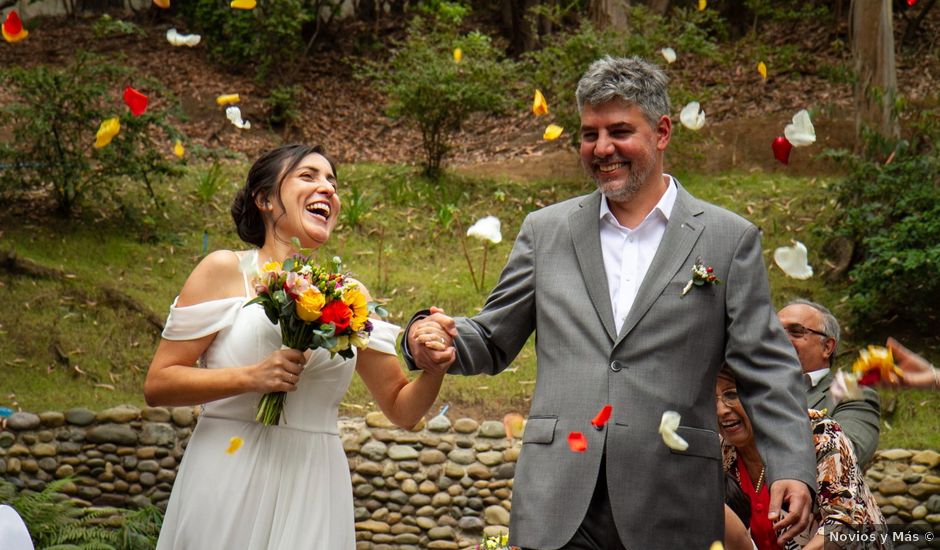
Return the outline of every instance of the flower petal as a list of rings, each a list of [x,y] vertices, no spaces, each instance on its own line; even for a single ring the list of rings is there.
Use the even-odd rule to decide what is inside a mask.
[[[239,437],[235,436],[230,438],[229,445],[225,452],[228,454],[233,454],[239,450],[244,444],[244,440]]]
[[[541,116],[546,114],[549,112],[547,103],[543,95],[540,90],[536,89],[535,92],[532,109],[534,114],[537,116]]]
[[[673,450],[684,451],[688,448],[688,443],[676,433],[676,429],[680,426],[681,417],[676,411],[665,411],[662,416],[659,431],[666,446]]]
[[[139,116],[143,114],[147,107],[149,100],[148,96],[147,96],[128,85],[123,92],[123,99],[126,105],[130,108],[131,112],[134,116]]]
[[[791,247],[780,247],[774,250],[774,260],[777,266],[788,276],[795,279],[804,280],[812,277],[813,271],[807,260],[808,253],[804,244],[798,241]]]
[[[217,105],[227,105],[240,102],[240,97],[238,93],[234,94],[225,94],[217,96],[216,101]]]
[[[487,216],[476,221],[467,231],[467,236],[489,241],[497,245],[502,239],[500,230],[501,226],[500,220],[494,216]]]
[[[660,50],[660,52],[668,64],[672,64],[676,60],[677,56],[675,51],[672,47],[667,47]]]
[[[107,146],[120,131],[120,123],[118,117],[114,117],[102,121],[96,134],[96,140],[94,146],[97,149]]]
[[[183,158],[185,151],[183,146],[181,140],[176,140],[173,150],[174,155],[179,158]]]
[[[250,129],[251,126],[249,121],[243,121],[241,114],[240,108],[236,106],[230,106],[226,108],[226,117],[231,121],[233,125],[240,129]]]
[[[612,407],[610,404],[606,404],[598,413],[591,422],[594,427],[598,429],[602,428],[609,420],[611,416],[612,411]]]
[[[461,48],[455,48],[453,52],[453,56],[455,64],[456,63],[460,63],[462,59],[462,52]]]
[[[503,418],[503,423],[507,438],[511,440],[514,439],[519,439],[523,437],[525,427],[526,423],[526,419],[519,413],[508,413]]]
[[[195,34],[189,34],[185,35],[178,33],[175,28],[169,28],[166,34],[167,41],[174,46],[184,46],[193,47],[199,44],[201,40],[201,35]]]
[[[171,1],[169,0],[153,0],[153,3],[157,6],[163,9],[169,9],[170,7]]]
[[[707,0],[698,0],[698,11],[703,11],[706,9],[707,5]]]
[[[582,432],[573,431],[568,434],[568,441],[569,447],[572,452],[582,453],[586,451],[587,447],[587,442]]]
[[[831,395],[835,404],[845,401],[851,401],[860,400],[864,397],[859,384],[859,378],[856,374],[838,370],[835,375],[830,390]]]
[[[767,68],[764,62],[760,61],[757,66],[757,68],[758,72],[763,80],[767,80]]]
[[[694,131],[700,130],[704,126],[705,120],[705,113],[700,107],[699,102],[693,101],[685,106],[680,113],[680,122],[687,128]]]
[[[816,142],[816,133],[807,110],[803,109],[794,115],[791,123],[785,127],[784,134],[788,141],[795,147],[799,147],[811,145]]]
[[[28,32],[23,26],[22,21],[15,10],[11,10],[8,14],[2,25],[0,28],[3,38],[9,43],[15,43],[24,39],[28,36]]]
[[[230,7],[233,9],[251,10],[255,9],[256,5],[256,0],[232,0]]]
[[[563,127],[553,124],[549,124],[546,128],[543,134],[543,139],[550,141],[557,139],[564,131]]]

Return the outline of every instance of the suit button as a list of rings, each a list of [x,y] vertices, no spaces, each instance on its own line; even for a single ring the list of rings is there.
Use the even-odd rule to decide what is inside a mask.
[[[620,362],[616,361],[612,361],[614,362],[611,362],[610,367],[611,371],[616,372],[620,372],[623,368]]]

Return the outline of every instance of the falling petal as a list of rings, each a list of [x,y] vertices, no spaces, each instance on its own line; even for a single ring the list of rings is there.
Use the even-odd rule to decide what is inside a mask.
[[[462,59],[462,52],[461,48],[455,48],[453,52],[453,56],[455,63],[460,63]]]
[[[699,130],[704,126],[705,120],[705,112],[700,108],[700,104],[696,101],[692,101],[685,106],[680,113],[680,122],[689,129],[695,131]]]
[[[569,447],[572,452],[582,453],[586,451],[587,447],[587,442],[584,436],[581,432],[574,431],[569,433],[568,437],[568,441]]]
[[[698,11],[703,11],[706,9],[707,5],[707,0],[698,0]]]
[[[28,35],[28,31],[24,28],[20,18],[15,10],[11,10],[0,28],[3,38],[9,43],[15,43],[25,39]]]
[[[805,280],[813,276],[813,272],[812,267],[808,265],[808,254],[807,249],[803,243],[796,241],[792,247],[780,247],[774,250],[774,260],[777,266],[789,277],[800,280]]]
[[[550,141],[557,139],[563,132],[563,127],[553,124],[549,124],[546,128],[543,134],[543,139]]]
[[[236,106],[230,106],[226,108],[226,116],[234,125],[240,129],[250,129],[250,121],[243,121],[241,114],[240,108]]]
[[[667,47],[660,50],[660,52],[668,64],[672,64],[676,60],[677,56],[675,51],[672,47]]]
[[[153,3],[157,6],[163,9],[169,9],[170,7],[170,0],[153,0]]]
[[[719,540],[715,540],[710,546],[709,550],[724,550],[724,548],[723,543]]]
[[[897,383],[903,376],[903,371],[895,365],[891,350],[885,347],[869,345],[866,349],[860,350],[860,357],[853,363],[852,371],[858,378],[858,384],[865,386],[884,382]]]
[[[244,440],[239,437],[235,436],[230,438],[229,445],[225,452],[228,454],[233,454],[239,450],[242,446],[244,444]]]
[[[186,34],[188,35],[179,34],[175,28],[170,28],[167,32],[166,37],[169,43],[174,46],[184,46],[193,47],[199,44],[201,40],[201,36],[197,34]]]
[[[916,4],[918,0],[906,0],[907,5],[908,7],[912,7]]]
[[[104,120],[101,124],[96,134],[96,140],[94,147],[98,149],[102,148],[108,145],[111,141],[120,131],[120,123],[118,117],[115,117]]]
[[[533,113],[537,116],[545,115],[549,112],[547,103],[543,95],[540,90],[536,89],[535,92],[532,109]]]
[[[772,142],[772,148],[775,158],[784,165],[787,165],[789,161],[789,157],[793,146],[785,137],[779,136]]]
[[[525,418],[520,413],[508,413],[503,418],[503,423],[507,439],[513,440],[522,438],[526,422]]]
[[[859,380],[857,374],[837,370],[830,388],[830,393],[835,404],[845,401],[851,401],[860,400],[864,397],[859,384]]]
[[[471,226],[467,232],[467,236],[489,241],[497,245],[502,240],[501,231],[501,224],[499,219],[494,216],[487,216],[480,219]]]
[[[598,413],[591,422],[594,427],[598,429],[602,428],[609,420],[611,416],[612,411],[612,407],[610,404],[606,404]]]
[[[676,429],[680,426],[681,416],[676,411],[665,411],[662,416],[659,431],[666,446],[677,451],[685,451],[688,447],[688,443],[676,433]]]
[[[182,142],[178,139],[175,143],[173,150],[174,155],[179,158],[183,158],[185,151]],[[249,254],[245,256],[250,256]]]
[[[784,134],[788,141],[795,147],[807,146],[813,144],[816,140],[815,130],[810,119],[810,115],[806,109],[801,110],[793,117],[792,122],[785,127]]]
[[[256,0],[233,0],[230,5],[232,9],[253,10],[256,6]]]
[[[226,105],[240,102],[240,98],[239,94],[225,94],[217,97],[216,101],[218,105]]]
[[[767,68],[764,62],[760,61],[757,66],[757,68],[758,72],[763,80],[767,80]]]
[[[130,108],[131,112],[134,116],[141,116],[145,111],[149,101],[148,97],[130,86],[127,86],[124,91],[123,98],[126,105]]]

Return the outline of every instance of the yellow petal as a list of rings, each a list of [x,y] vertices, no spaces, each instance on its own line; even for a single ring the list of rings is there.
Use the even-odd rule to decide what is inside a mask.
[[[724,550],[724,548],[723,543],[719,540],[715,540],[711,545],[709,549],[710,550]]]
[[[98,149],[102,148],[108,145],[111,141],[120,131],[120,123],[118,117],[113,117],[102,122],[96,134],[96,140],[94,147]]]
[[[534,114],[537,116],[541,116],[546,114],[549,112],[547,103],[543,95],[537,88],[535,92],[532,109]]]
[[[218,105],[225,105],[240,102],[239,94],[225,94],[217,97],[216,101]]]
[[[181,140],[176,140],[173,151],[175,155],[179,158],[183,158],[185,151],[183,146]]]
[[[256,6],[256,0],[233,0],[230,5],[232,9],[253,10]]]
[[[169,9],[170,7],[170,0],[153,0],[153,3],[157,6],[164,9]]]
[[[706,8],[707,4],[707,0],[699,0],[698,3],[698,10],[703,12]]]
[[[461,48],[455,48],[453,52],[453,56],[455,63],[460,63],[462,59],[462,52]]]
[[[767,69],[765,63],[762,61],[760,61],[757,66],[757,69],[759,73],[763,80],[767,80]]]
[[[543,134],[543,139],[550,141],[557,139],[561,135],[563,131],[563,127],[553,124],[549,124],[546,128]]]
[[[0,26],[0,30],[4,39],[9,43],[15,43],[20,41],[24,39],[28,36],[28,32],[24,27],[20,32],[15,35],[11,35],[7,33],[5,29]]]
[[[228,454],[233,454],[241,448],[245,441],[239,437],[235,436],[230,439],[228,448],[224,451]]]

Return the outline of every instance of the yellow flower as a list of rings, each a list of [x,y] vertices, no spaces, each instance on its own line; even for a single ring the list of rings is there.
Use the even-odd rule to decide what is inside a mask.
[[[282,266],[281,262],[274,261],[270,261],[265,263],[262,269],[263,272],[277,272],[281,270]]]
[[[350,309],[352,313],[352,318],[350,324],[351,330],[355,332],[362,330],[368,318],[369,313],[366,298],[357,286],[351,286],[344,290],[343,297],[343,301]]]
[[[320,318],[322,309],[325,303],[324,296],[315,288],[310,288],[299,297],[296,302],[295,309],[297,314],[302,320],[310,322],[314,321]]]

